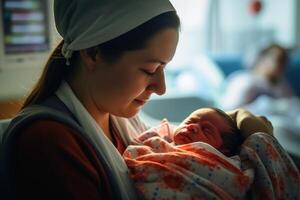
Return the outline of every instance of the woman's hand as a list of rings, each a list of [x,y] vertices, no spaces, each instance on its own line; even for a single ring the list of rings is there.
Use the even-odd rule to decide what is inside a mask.
[[[232,111],[226,112],[234,121],[235,122],[243,137],[245,139],[252,134],[256,133],[257,132],[262,132],[267,133],[273,135],[273,127],[271,123],[266,117],[262,116],[256,116],[246,110],[242,109],[237,109]]]

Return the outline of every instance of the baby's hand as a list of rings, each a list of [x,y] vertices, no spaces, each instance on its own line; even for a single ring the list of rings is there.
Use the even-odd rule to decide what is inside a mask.
[[[158,132],[157,133],[155,129],[150,129],[146,131],[141,134],[136,138],[134,139],[135,141],[133,142],[142,143],[146,140],[152,137],[158,136],[159,138],[160,136]]]
[[[135,138],[133,142],[136,143],[142,143],[148,139],[154,137],[159,137],[165,140],[170,143],[173,142],[173,129],[174,129],[173,125],[169,124],[168,120],[167,119],[163,119],[159,126],[155,127],[152,128],[142,133],[136,138]]]

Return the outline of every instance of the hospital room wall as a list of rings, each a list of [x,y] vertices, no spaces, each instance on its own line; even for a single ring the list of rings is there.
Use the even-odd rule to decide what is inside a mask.
[[[0,119],[11,118],[20,108],[24,100],[31,90],[39,78],[45,64],[47,60],[49,54],[59,42],[61,38],[54,27],[54,17],[51,13],[52,7],[51,0],[49,0],[49,9],[50,43],[50,49],[45,53],[27,57],[24,53],[25,57],[16,55],[15,57],[11,58],[2,54],[0,56]],[[0,30],[3,34],[2,26],[0,26]],[[1,48],[3,48],[3,44],[0,44]]]
[[[23,63],[21,60],[18,66],[22,67],[6,67],[7,63],[0,63],[0,118],[4,118],[12,116],[20,107],[21,103],[34,85],[38,78],[46,61],[46,57],[35,61]],[[288,0],[284,1],[280,0],[265,0],[268,2],[272,1],[279,5],[276,6],[277,10],[273,12],[279,12],[283,6],[289,6],[292,10],[284,16],[289,19],[290,19],[291,23],[289,24],[280,24],[282,20],[281,19],[275,20],[281,28],[282,30],[280,36],[288,45],[290,44],[300,46],[300,4],[299,0]],[[226,20],[229,22],[223,26],[225,31],[233,29],[237,26],[247,26],[247,24],[241,24],[244,20]],[[50,30],[52,31],[51,47],[53,48],[58,42],[60,39],[54,27],[53,22],[53,16],[51,16],[52,22],[52,26]],[[226,14],[227,19],[228,19],[230,13],[233,14],[234,12],[230,12],[228,1],[224,0],[219,0],[221,7],[224,7],[227,13]],[[231,0],[231,2],[234,1],[234,4],[240,4],[240,7],[245,7],[248,1],[249,0]],[[266,17],[266,20],[261,24],[263,25],[267,23],[270,17]],[[285,37],[287,31],[291,37]],[[237,18],[233,16],[234,19],[238,19]]]
[[[290,47],[299,46],[300,23],[299,18],[299,0],[287,0],[283,1],[279,0],[266,0],[262,1],[262,10],[256,15],[250,13],[249,8],[249,0],[231,0],[229,1],[219,0],[219,16],[218,18],[220,22],[219,33],[217,36],[220,43],[217,53],[222,52],[231,53],[242,52],[254,43],[276,41],[285,46]]]
[[[300,47],[300,2],[299,0],[295,0],[294,13],[294,19],[296,19],[294,24],[295,26],[295,30],[296,44],[299,49]]]

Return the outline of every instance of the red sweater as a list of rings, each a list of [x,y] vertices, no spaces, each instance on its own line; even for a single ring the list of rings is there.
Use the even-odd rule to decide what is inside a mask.
[[[64,125],[53,121],[40,120],[34,123],[24,130],[19,139],[17,140],[15,149],[16,173],[17,199],[24,199],[53,200],[57,199],[72,200],[87,200],[112,199],[112,193],[109,187],[108,179],[93,147],[88,143],[76,132]],[[120,152],[124,151],[124,147],[121,143],[119,139],[115,137],[115,145]]]

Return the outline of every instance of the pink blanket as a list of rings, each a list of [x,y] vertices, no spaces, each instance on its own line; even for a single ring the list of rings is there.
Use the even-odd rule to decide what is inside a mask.
[[[300,179],[299,172],[287,154],[272,136],[262,133],[253,134],[242,145],[240,154],[233,157],[227,157],[211,146],[205,143],[197,142],[179,146],[175,146],[164,139],[170,140],[164,129],[155,129],[144,134],[137,139],[137,143],[128,147],[124,153],[123,156],[128,166],[130,175],[134,182],[139,194],[142,199],[244,199],[248,198],[253,199],[300,199]]]

